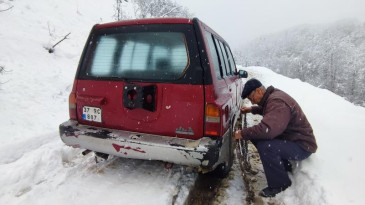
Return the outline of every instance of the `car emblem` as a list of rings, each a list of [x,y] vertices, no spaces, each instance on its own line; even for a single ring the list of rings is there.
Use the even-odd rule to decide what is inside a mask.
[[[194,133],[191,127],[188,128],[188,130],[184,129],[181,125],[179,128],[176,128],[175,133],[178,134],[190,135],[194,135]]]

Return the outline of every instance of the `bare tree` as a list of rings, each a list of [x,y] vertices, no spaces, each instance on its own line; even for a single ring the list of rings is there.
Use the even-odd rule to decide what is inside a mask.
[[[114,11],[116,12],[114,16],[117,21],[124,19],[123,15],[123,11],[122,6],[123,1],[126,2],[128,2],[128,0],[116,0],[115,7],[116,10]]]
[[[72,32],[69,33],[60,40],[55,44],[51,47],[49,48],[45,47],[46,51],[47,49],[49,53],[53,53],[55,49],[55,47],[63,41],[66,40],[71,33]]]
[[[6,70],[5,71],[5,67],[0,65],[0,75],[7,73],[11,72]],[[7,83],[5,82],[0,81],[0,85],[1,84]]]
[[[135,10],[135,14],[136,18],[145,18],[172,17],[186,17],[188,18],[192,16],[189,12],[188,9],[176,3],[171,1],[172,0],[135,0],[136,7]]]
[[[9,6],[7,7],[9,8],[4,9],[0,9],[0,12],[4,12],[9,10],[13,8],[15,6],[11,5]],[[0,4],[5,3],[2,1],[0,1]]]
[[[0,76],[4,71],[4,67],[2,66],[0,66]],[[1,81],[0,84],[2,84]]]

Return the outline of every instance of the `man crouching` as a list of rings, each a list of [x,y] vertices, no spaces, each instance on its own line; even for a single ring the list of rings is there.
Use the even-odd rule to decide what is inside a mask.
[[[289,160],[299,161],[307,158],[316,151],[317,146],[312,127],[311,126],[301,108],[293,98],[284,92],[271,86],[266,89],[257,79],[249,79],[245,85],[242,94],[243,99],[248,98],[252,104],[257,104],[257,106],[247,107],[242,107],[241,110],[244,113],[261,114],[263,118],[260,123],[256,125],[243,130],[236,130],[234,138],[239,139],[250,140],[256,147],[259,153],[263,166],[267,181],[268,187],[264,188],[259,194],[264,197],[272,197],[292,185],[287,172],[292,170]]]

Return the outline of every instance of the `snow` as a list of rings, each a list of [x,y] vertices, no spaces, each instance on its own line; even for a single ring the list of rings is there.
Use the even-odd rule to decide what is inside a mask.
[[[4,66],[7,72],[0,76],[0,172],[0,204],[118,204],[170,204],[174,201],[182,205],[198,174],[184,167],[176,165],[170,170],[166,170],[162,162],[112,158],[105,163],[95,164],[93,154],[81,155],[82,150],[70,148],[64,145],[58,136],[58,125],[68,119],[68,95],[71,89],[78,61],[88,34],[92,26],[97,23],[112,21],[114,1],[81,0],[49,1],[41,0],[27,1],[23,0],[9,1],[3,0],[0,9],[8,8],[8,5],[15,5],[12,9],[0,13],[0,66]],[[306,114],[314,129],[319,148],[317,152],[304,162],[297,168],[293,177],[293,185],[287,190],[277,196],[276,200],[284,204],[362,204],[365,192],[364,185],[365,152],[363,148],[365,128],[365,108],[353,105],[342,98],[326,90],[314,87],[297,79],[286,78],[262,67],[243,68],[263,82],[266,86],[272,85],[287,92],[297,100]],[[241,194],[244,188],[237,173],[231,182],[226,195],[228,204],[245,204]],[[52,55],[44,47],[50,47],[70,32],[70,37],[58,45]]]
[[[71,90],[76,68],[86,39],[92,26],[102,20],[112,21],[114,1],[88,1],[84,0],[48,1],[36,0],[31,2],[18,0],[4,2],[15,6],[10,11],[0,13],[0,37],[1,41],[0,54],[0,66],[4,66],[7,71],[4,75],[0,75],[0,91],[0,176],[0,204],[118,204],[122,203],[137,204],[142,204],[148,201],[151,204],[171,204],[174,195],[178,195],[176,202],[184,201],[187,196],[189,188],[192,184],[197,174],[177,165],[172,170],[164,170],[164,163],[137,160],[113,159],[102,167],[95,165],[93,155],[82,156],[81,151],[65,146],[59,138],[58,125],[68,119],[68,96]],[[52,55],[45,48],[53,45],[65,36],[71,31],[70,37],[58,45]]]

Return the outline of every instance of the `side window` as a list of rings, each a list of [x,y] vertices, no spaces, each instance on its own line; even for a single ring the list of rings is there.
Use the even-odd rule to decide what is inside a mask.
[[[229,61],[228,55],[226,51],[225,46],[222,42],[219,42],[221,47],[224,58],[224,59],[226,66],[226,70],[227,76],[232,74],[231,64],[230,66]]]
[[[215,72],[217,78],[221,78],[222,76],[222,74],[220,70],[220,66],[217,52],[216,47],[215,47],[212,34],[206,31],[205,33],[206,35],[209,47],[209,48],[213,62],[213,64]]]
[[[233,56],[232,55],[230,48],[226,45],[225,46],[228,56],[228,60],[231,68],[231,73],[233,74],[236,70],[236,68]]]
[[[226,63],[225,65],[224,57],[220,44],[219,40],[215,39],[215,41],[217,49],[219,55],[220,65],[221,68],[223,73],[223,77],[227,76]]]

